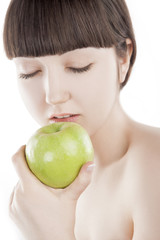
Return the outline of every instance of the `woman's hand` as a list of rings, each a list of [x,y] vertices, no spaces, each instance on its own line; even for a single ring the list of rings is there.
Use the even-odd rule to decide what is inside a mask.
[[[89,162],[84,165],[75,181],[71,185],[64,189],[54,189],[47,186],[40,182],[32,173],[29,169],[25,159],[25,146],[22,146],[18,151],[12,158],[13,163],[20,180],[15,187],[11,196],[10,202],[9,209],[10,216],[22,233],[25,239],[32,240],[71,240],[75,239],[74,234],[75,214],[76,204],[79,197],[82,192],[83,192],[90,182],[91,176],[91,170],[87,171],[87,167],[94,163],[93,162]]]

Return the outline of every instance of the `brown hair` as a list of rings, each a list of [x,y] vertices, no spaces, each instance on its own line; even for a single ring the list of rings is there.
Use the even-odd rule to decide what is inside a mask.
[[[115,46],[116,50],[118,56],[124,56],[127,50],[126,41],[127,38],[131,39],[133,46],[133,52],[130,61],[130,66],[124,82],[122,83],[121,88],[126,84],[130,75],[136,56],[136,43],[130,15],[128,9],[124,0],[46,0],[11,0],[10,4],[8,8],[5,20],[3,36],[5,52],[8,58],[11,59],[17,57],[36,57],[49,55],[60,54],[79,48],[90,47],[103,48],[107,48]]]

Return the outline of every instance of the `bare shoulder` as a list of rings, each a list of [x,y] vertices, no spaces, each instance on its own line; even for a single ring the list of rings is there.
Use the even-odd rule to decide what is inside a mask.
[[[159,176],[160,168],[160,128],[148,126],[140,123],[134,123],[132,124],[130,136],[130,145],[128,153],[128,158],[127,162],[128,170],[129,171],[131,175],[132,173],[138,177],[138,173],[142,178],[142,176],[147,179],[150,175],[150,177],[156,173],[156,171]]]
[[[148,158],[148,159],[152,157],[160,159],[160,128],[149,126],[140,123],[134,122],[133,122],[131,126],[130,137],[130,151],[133,156],[142,157],[142,161]]]
[[[137,123],[133,124],[130,139],[130,149],[129,149],[126,167],[127,171],[126,170],[127,189],[129,198],[131,213],[133,221],[134,227],[134,239],[160,239],[160,231],[159,227],[160,217],[160,161],[160,128],[152,127]]]
[[[160,128],[148,126],[140,123],[134,122],[131,124],[130,139],[130,145],[128,153],[127,162],[127,166],[128,174],[133,174],[133,179],[137,178],[138,180],[138,174],[140,175],[139,177],[142,178],[142,175],[147,182],[148,177],[155,174],[158,169],[160,172]],[[158,173],[160,176],[159,172]]]

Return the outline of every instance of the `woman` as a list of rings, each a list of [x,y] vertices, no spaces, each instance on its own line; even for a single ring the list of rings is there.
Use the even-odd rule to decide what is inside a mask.
[[[88,163],[83,166],[76,180],[68,187],[64,189],[52,189],[42,184],[30,171],[27,166],[24,155],[25,146],[21,147],[13,157],[13,162],[20,179],[12,194],[10,204],[10,215],[26,239],[48,239],[105,240],[121,240],[160,239],[159,223],[160,219],[159,203],[160,197],[159,182],[160,129],[146,126],[133,121],[123,110],[119,102],[119,95],[122,88],[126,85],[136,58],[136,43],[129,13],[124,0],[65,0],[45,0],[41,1],[35,0],[13,0],[9,6],[5,21],[4,32],[4,45],[7,57],[14,60],[17,70],[19,89],[26,107],[35,120],[42,126],[58,121],[75,121],[81,125],[88,131],[94,147],[95,155],[94,164]],[[68,116],[73,115],[72,120]]]

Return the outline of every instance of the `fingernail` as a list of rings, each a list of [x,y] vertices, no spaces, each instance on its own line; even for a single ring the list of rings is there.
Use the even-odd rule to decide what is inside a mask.
[[[94,167],[95,167],[95,163],[91,164],[87,167],[87,170],[86,168],[87,172],[89,172],[93,171]]]

